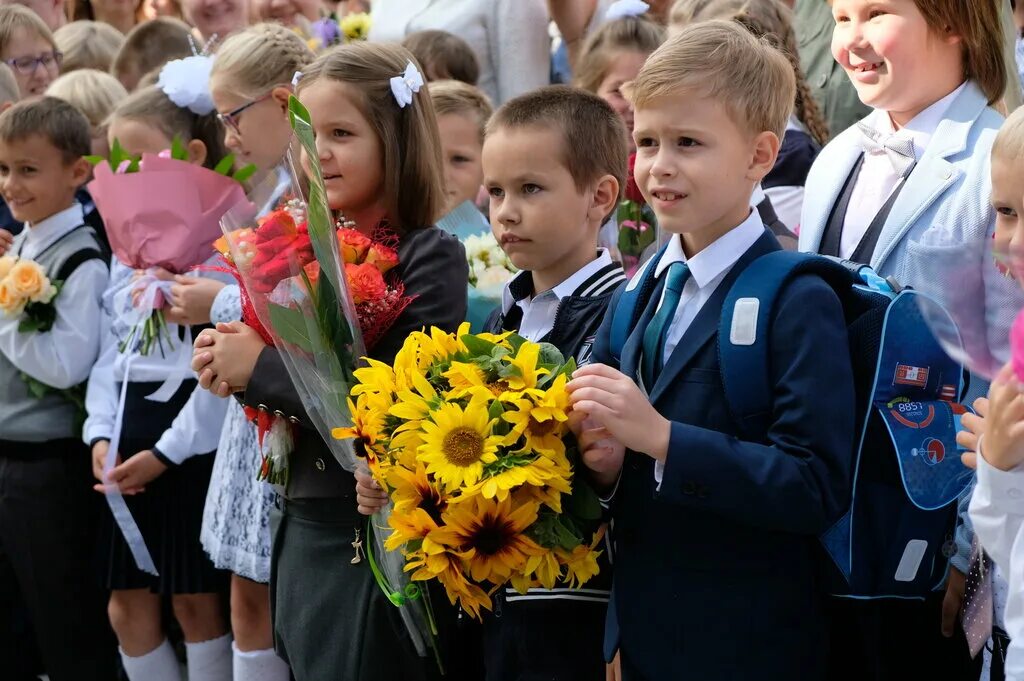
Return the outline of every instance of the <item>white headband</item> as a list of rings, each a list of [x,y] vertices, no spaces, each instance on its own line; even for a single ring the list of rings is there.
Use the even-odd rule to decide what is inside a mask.
[[[605,21],[611,21],[623,18],[640,16],[646,13],[650,7],[648,3],[641,0],[617,0],[607,10],[605,16]]]
[[[419,92],[424,84],[423,78],[416,66],[410,60],[403,75],[394,77],[390,79],[391,89],[397,103],[402,108],[413,103],[413,95]]]
[[[211,57],[200,55],[169,61],[161,70],[157,85],[171,101],[179,107],[188,109],[198,115],[207,115],[214,111],[215,107],[209,89],[209,84],[213,61]]]

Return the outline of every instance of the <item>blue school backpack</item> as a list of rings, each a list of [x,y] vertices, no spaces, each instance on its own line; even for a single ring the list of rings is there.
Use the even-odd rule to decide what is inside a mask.
[[[867,266],[811,254],[780,251],[760,256],[742,272],[724,301],[718,336],[722,384],[732,415],[752,440],[761,440],[771,424],[772,388],[769,367],[769,329],[778,295],[792,278],[809,273],[819,276],[833,288],[843,305],[851,357],[835,359],[852,363],[858,405],[856,427],[860,435],[854,459],[852,500],[846,513],[819,539],[829,559],[824,561],[828,593],[855,598],[923,598],[944,584],[949,558],[955,551],[956,502],[970,482],[971,472],[963,466],[955,439],[965,407],[955,403],[964,394],[963,368],[943,351],[926,324],[921,306],[927,307],[929,321],[939,318],[953,322],[941,307],[925,295],[883,279]],[[650,264],[638,275],[643,281],[623,292],[611,320],[610,349],[618,358],[632,328],[636,325],[654,289],[656,268]],[[822,415],[822,426],[828,427],[827,415]]]

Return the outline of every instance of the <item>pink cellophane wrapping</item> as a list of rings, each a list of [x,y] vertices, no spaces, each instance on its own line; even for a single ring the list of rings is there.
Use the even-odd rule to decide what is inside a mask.
[[[186,162],[147,154],[143,156],[140,173],[115,174],[107,163],[101,163],[95,167],[95,178],[87,187],[103,219],[113,252],[122,263],[137,269],[159,267],[178,273],[183,273],[208,259],[212,251],[211,244],[222,234],[219,220],[229,208],[246,199],[243,188],[237,181],[200,166]]]
[[[1019,381],[1024,382],[1024,310],[1022,310],[1016,318],[1011,328],[1010,340],[1012,363],[1014,371]]]

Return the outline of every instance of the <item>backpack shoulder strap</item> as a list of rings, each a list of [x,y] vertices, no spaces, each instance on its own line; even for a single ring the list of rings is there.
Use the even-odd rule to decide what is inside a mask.
[[[659,249],[633,276],[627,284],[611,314],[612,314],[609,342],[609,351],[616,359],[620,359],[623,348],[632,330],[644,309],[656,278],[655,273],[657,268],[656,264],[660,259],[666,248],[667,244]]]
[[[727,403],[744,432],[760,438],[770,425],[772,406],[769,336],[777,302],[787,283],[800,275],[813,274],[822,277],[837,293],[844,302],[855,284],[863,283],[860,267],[814,254],[785,251],[777,251],[762,256],[747,266],[732,286],[723,304],[719,330],[719,355],[721,375]]]
[[[64,282],[71,276],[78,267],[86,262],[93,260],[99,260],[106,264],[107,260],[99,249],[91,248],[87,248],[75,252],[65,260],[58,270],[55,279]]]

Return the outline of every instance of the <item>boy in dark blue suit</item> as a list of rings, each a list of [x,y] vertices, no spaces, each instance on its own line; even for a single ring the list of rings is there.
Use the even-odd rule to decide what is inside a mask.
[[[735,24],[711,21],[689,27],[652,55],[633,83],[630,95],[635,108],[636,178],[670,240],[626,287],[649,286],[622,348],[611,346],[611,311],[595,339],[594,363],[579,370],[570,384],[577,425],[585,414],[604,426],[579,433],[584,459],[597,483],[609,491],[617,544],[613,593],[606,631],[606,657],[620,653],[623,680],[823,680],[824,636],[823,594],[817,584],[817,536],[835,522],[848,503],[854,436],[854,390],[843,311],[835,292],[816,275],[797,276],[779,295],[767,340],[773,389],[772,423],[764,432],[749,433],[733,418],[720,378],[719,344],[750,340],[717,334],[724,299],[738,276],[757,257],[781,248],[749,206],[752,190],[774,165],[794,95],[793,71],[785,57]],[[623,291],[609,305],[614,311]]]

